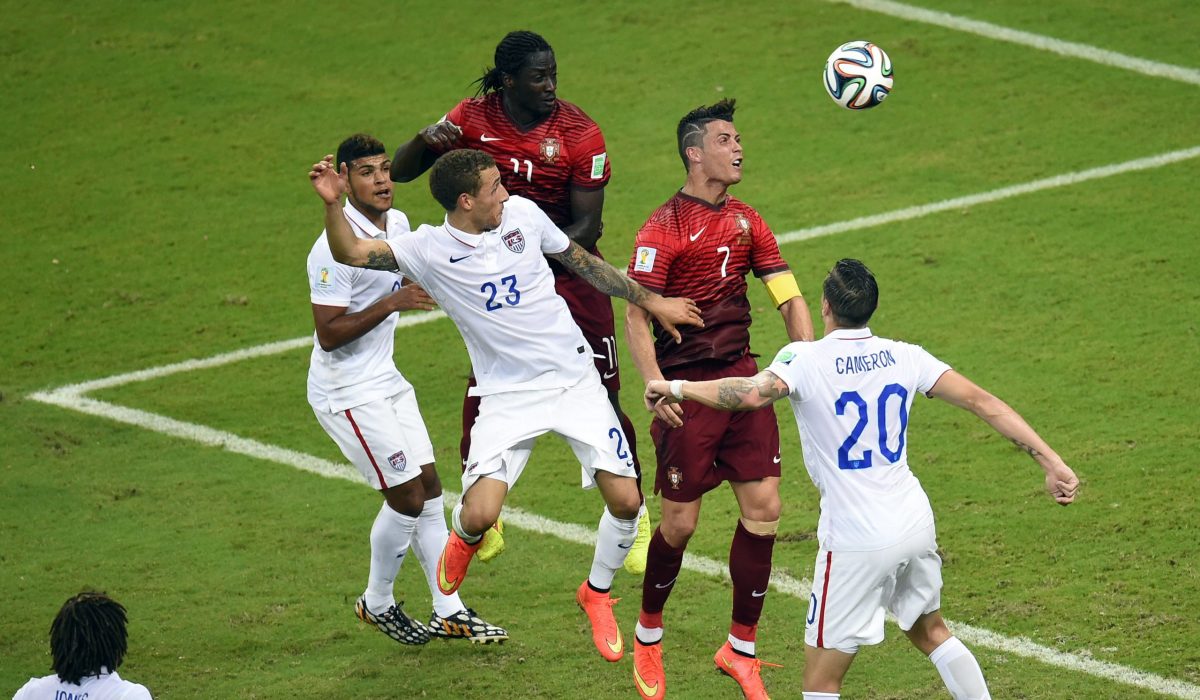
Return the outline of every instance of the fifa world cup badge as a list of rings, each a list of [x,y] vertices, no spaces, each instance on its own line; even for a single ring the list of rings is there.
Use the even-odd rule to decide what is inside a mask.
[[[555,138],[545,138],[540,145],[540,153],[544,162],[553,164],[561,152],[560,142]]]
[[[673,490],[679,490],[683,480],[683,476],[681,470],[677,467],[672,466],[668,468],[667,475],[669,484]]]

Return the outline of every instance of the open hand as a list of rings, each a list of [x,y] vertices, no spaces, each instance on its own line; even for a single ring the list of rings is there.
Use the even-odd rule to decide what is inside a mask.
[[[345,192],[348,178],[348,170],[346,164],[341,164],[340,171],[333,166],[334,155],[326,155],[323,159],[312,166],[309,173],[310,180],[315,191],[326,204],[335,204],[340,202],[341,195]]]
[[[664,330],[673,337],[676,343],[680,343],[683,339],[676,325],[689,325],[701,328],[705,326],[698,306],[691,299],[672,297],[660,297],[649,310],[655,317]]]
[[[395,311],[417,310],[428,311],[436,308],[436,302],[423,288],[416,284],[406,284],[389,296]]]

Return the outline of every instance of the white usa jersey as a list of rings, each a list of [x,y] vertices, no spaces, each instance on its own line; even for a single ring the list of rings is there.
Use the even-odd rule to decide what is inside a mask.
[[[151,694],[145,686],[124,680],[115,672],[83,677],[80,684],[69,683],[61,680],[56,674],[39,678],[32,678],[13,696],[13,700],[151,700]]]
[[[307,388],[309,403],[316,409],[333,413],[395,395],[410,385],[396,368],[393,355],[397,314],[391,314],[383,321],[360,337],[332,351],[322,350],[315,332]],[[307,263],[311,302],[318,305],[345,307],[347,313],[359,312],[400,288],[402,277],[393,272],[364,269],[336,263],[328,244],[327,234],[323,232],[312,248]],[[394,209],[387,211],[386,232],[379,229],[347,201],[344,212],[358,238],[386,240],[410,233],[409,221],[403,213]]]
[[[514,195],[505,203],[500,227],[480,234],[469,234],[444,223],[440,226],[422,225],[410,235],[388,240],[401,273],[420,284],[454,322],[468,348],[477,384],[469,393],[480,396],[514,390],[562,388],[573,386],[595,370],[591,350],[570,314],[565,301],[556,293],[553,275],[543,255],[564,252],[570,240],[532,201]]]
[[[835,330],[817,342],[788,344],[779,352],[767,370],[786,382],[801,438],[805,466],[821,495],[821,511],[817,537],[824,550],[866,551],[881,549],[903,540],[910,533],[933,523],[933,514],[927,496],[907,463],[907,424],[916,393],[927,393],[950,367],[916,345],[873,336],[868,328]]]

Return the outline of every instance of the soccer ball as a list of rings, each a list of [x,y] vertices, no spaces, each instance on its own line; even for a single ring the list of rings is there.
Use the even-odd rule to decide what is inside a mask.
[[[865,109],[876,106],[887,97],[893,85],[893,73],[891,59],[881,48],[871,42],[859,40],[846,43],[838,47],[828,58],[824,71],[824,86],[830,97],[842,107],[854,110]]]

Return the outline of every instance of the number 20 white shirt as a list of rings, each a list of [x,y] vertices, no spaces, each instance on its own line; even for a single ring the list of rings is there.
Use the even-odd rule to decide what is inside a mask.
[[[595,370],[591,350],[570,314],[565,301],[555,290],[554,277],[543,255],[563,252],[571,241],[532,201],[512,195],[505,205],[499,228],[476,235],[461,231],[446,222],[439,226],[422,225],[410,234],[388,240],[401,273],[421,285],[455,323],[466,345],[478,384],[469,393],[480,396],[509,391],[573,387]]]
[[[784,347],[766,369],[785,381],[800,434],[805,465],[822,498],[817,540],[824,551],[870,551],[885,548],[901,541],[915,530],[933,524],[933,514],[927,496],[907,463],[907,438],[901,448],[900,395],[892,393],[883,410],[887,450],[900,452],[893,464],[880,451],[880,396],[889,384],[899,384],[906,392],[902,410],[909,416],[916,393],[927,393],[949,367],[919,346],[874,336],[868,328],[835,330],[816,342],[795,342]],[[847,403],[839,417],[834,406],[844,392],[856,392],[866,405],[866,422],[856,443],[849,449],[849,459],[860,459],[868,449],[872,454],[872,467],[861,469],[840,469],[838,453],[864,415],[855,403]]]

